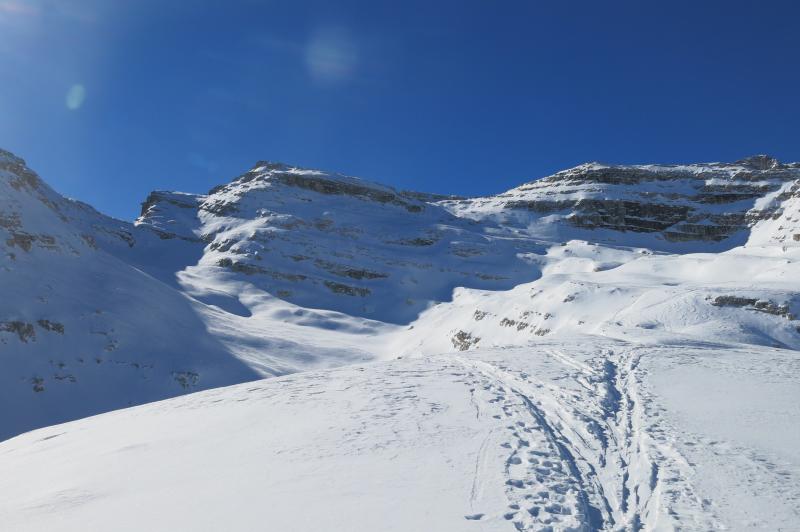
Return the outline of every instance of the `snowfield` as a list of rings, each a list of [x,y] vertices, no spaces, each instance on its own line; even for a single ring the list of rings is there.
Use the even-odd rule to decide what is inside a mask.
[[[55,192],[19,159],[0,149],[0,452],[0,531],[164,530],[389,531],[800,530],[800,165],[757,156],[733,163],[621,166],[586,164],[487,198],[459,198],[407,192],[347,176],[265,162],[205,195],[153,191],[134,224],[113,219]]]
[[[556,342],[544,341],[532,348],[495,349],[405,359],[288,376],[202,392],[34,431],[0,443],[0,519],[5,529],[18,531],[139,530],[413,530],[461,531],[490,530],[718,530],[793,530],[799,520],[800,478],[799,427],[800,357],[796,351],[717,343],[660,346],[587,338],[566,338]]]

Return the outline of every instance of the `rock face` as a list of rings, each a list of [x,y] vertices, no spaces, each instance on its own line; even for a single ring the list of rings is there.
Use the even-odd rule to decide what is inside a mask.
[[[751,226],[761,220],[773,217],[781,207],[758,201],[800,181],[800,168],[795,164],[785,165],[770,157],[759,155],[736,162],[669,166],[660,165],[612,166],[595,163],[585,164],[524,185],[494,197],[442,202],[455,213],[478,220],[491,219],[538,236],[570,235],[570,227],[587,240],[637,243],[660,249],[671,250],[733,247],[743,243]],[[622,238],[621,233],[634,233]]]

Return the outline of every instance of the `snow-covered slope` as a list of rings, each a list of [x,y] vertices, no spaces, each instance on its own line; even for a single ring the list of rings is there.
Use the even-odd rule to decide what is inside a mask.
[[[800,517],[796,502],[800,496],[799,357],[796,351],[721,343],[645,344],[594,337],[564,336],[557,341],[544,340],[532,348],[490,349],[310,372],[204,392],[31,432],[0,444],[0,523],[14,531],[151,530],[411,531],[610,530],[792,530]]]
[[[437,353],[486,347],[536,345],[542,338],[576,333],[623,339],[640,337],[670,343],[681,341],[731,341],[800,350],[800,247],[784,251],[779,248],[737,248],[720,254],[657,254],[641,249],[615,249],[579,241],[551,247],[547,255],[540,258],[543,274],[537,281],[521,284],[510,291],[492,292],[463,289],[456,290],[453,302],[434,307],[422,314],[412,330],[404,331],[395,345],[399,353]]]
[[[527,345],[544,336],[570,332],[623,337],[629,329],[647,330],[649,335],[716,337],[763,345],[798,346],[795,262],[789,256],[798,242],[798,167],[761,156],[730,164],[622,167],[588,164],[492,197],[466,200],[403,192],[357,178],[265,162],[206,195],[154,191],[142,205],[142,216],[133,224],[108,218],[85,204],[59,196],[16,156],[2,151],[0,159],[0,245],[3,253],[0,340],[4,369],[0,391],[6,403],[20,405],[3,413],[0,436],[9,436],[26,429],[205,388],[256,378],[419,352],[438,352],[495,345]],[[651,249],[686,250],[700,246],[733,249],[720,255],[664,255]],[[736,224],[697,233],[685,227],[735,219]],[[734,247],[749,234],[747,248]]]
[[[771,214],[763,217],[752,228],[746,245],[749,247],[778,246],[785,248],[800,246],[800,180],[788,181],[778,190],[759,199],[754,209]]]
[[[51,190],[19,157],[0,153],[0,440],[36,428],[204,389],[273,377],[265,381],[210,391],[24,434],[0,444],[0,521],[15,530],[187,528],[217,530],[226,522],[247,530],[269,518],[279,530],[306,530],[322,523],[330,530],[451,530],[788,529],[795,520],[800,491],[798,354],[800,343],[800,167],[760,155],[729,164],[610,166],[591,162],[491,197],[466,199],[400,191],[353,177],[266,162],[206,194],[153,191],[134,224],[113,219]]]
[[[208,330],[185,295],[139,269],[104,251],[101,247],[129,249],[134,241],[132,226],[106,218],[89,207],[60,197],[15,157],[3,151],[0,155],[0,251],[4,260],[0,268],[0,365],[0,438],[45,425],[167,397],[192,389],[202,373],[205,387],[225,385],[256,378],[259,374],[236,358]],[[141,233],[135,236],[143,241],[154,236]]]
[[[185,287],[201,291],[204,284],[232,278],[242,279],[258,289],[305,308],[321,308],[390,323],[408,323],[432,303],[448,300],[456,285],[487,289],[506,289],[535,278],[539,272],[527,257],[544,249],[529,239],[492,236],[492,224],[478,224],[456,217],[438,205],[427,203],[380,185],[337,174],[296,168],[277,163],[260,162],[248,173],[202,197],[155,192],[145,201],[138,226],[151,227],[163,237],[198,241],[206,250],[197,264],[189,264],[182,279]]]

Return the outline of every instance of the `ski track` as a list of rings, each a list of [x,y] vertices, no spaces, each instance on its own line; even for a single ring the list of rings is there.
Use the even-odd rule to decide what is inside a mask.
[[[505,467],[508,504],[508,511],[502,516],[513,523],[517,530],[547,530],[548,526],[560,524],[577,530],[599,528],[586,526],[593,521],[595,512],[588,502],[581,476],[568,449],[562,444],[554,430],[526,395],[518,390],[511,379],[498,373],[494,367],[483,362],[471,360],[461,357],[453,357],[467,368],[478,397],[485,402],[487,411],[493,405],[497,413],[493,415],[506,421],[507,439],[502,445],[510,451]]]
[[[467,369],[472,397],[480,416],[494,411],[493,417],[505,420],[506,439],[502,445],[510,451],[504,470],[508,508],[502,515],[519,531],[680,529],[708,530],[725,528],[714,513],[711,502],[698,496],[691,485],[692,466],[674,447],[659,419],[658,408],[644,389],[639,364],[642,357],[648,355],[645,347],[616,347],[612,349],[602,348],[586,362],[555,349],[538,350],[529,356],[546,357],[560,365],[555,384],[510,367],[508,361],[486,361],[463,355],[451,357]],[[476,483],[479,475],[476,463]]]

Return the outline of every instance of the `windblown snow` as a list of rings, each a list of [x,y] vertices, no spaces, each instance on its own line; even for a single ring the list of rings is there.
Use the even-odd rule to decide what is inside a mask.
[[[0,150],[0,439],[0,522],[4,531],[131,530],[432,531],[559,530],[796,530],[800,517],[800,167],[760,155],[732,163],[620,166],[589,163],[487,198],[458,198],[403,191],[347,176],[267,162],[204,195],[157,191],[149,195],[135,224],[116,220],[53,191],[20,158]]]

